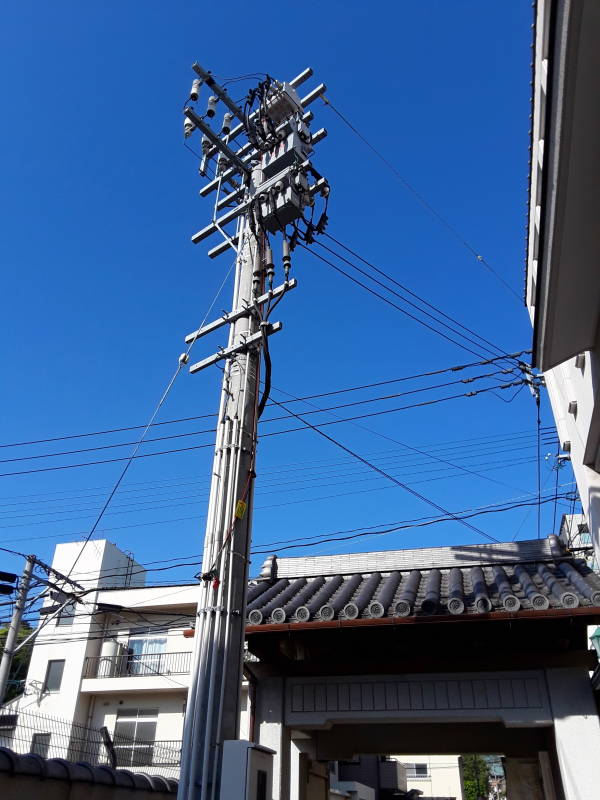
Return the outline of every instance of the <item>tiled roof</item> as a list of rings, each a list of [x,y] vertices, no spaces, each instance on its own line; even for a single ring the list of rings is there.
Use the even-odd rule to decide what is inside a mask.
[[[5,747],[0,747],[0,774],[23,775],[40,779],[40,782],[49,779],[61,780],[69,784],[80,783],[111,786],[116,796],[121,796],[121,790],[125,789],[129,792],[137,790],[143,792],[145,796],[151,793],[160,793],[163,797],[168,794],[173,795],[177,794],[178,781],[122,769],[114,769],[106,765],[97,766],[84,762],[72,762],[57,758],[47,759],[35,754],[20,755]],[[40,789],[40,795],[48,794],[49,788]],[[27,796],[26,790],[23,796]]]
[[[583,560],[571,557],[565,552],[555,536],[541,541],[375,553],[346,554],[341,556],[278,560],[274,555],[266,561],[260,578],[248,586],[247,621],[249,625],[319,622],[375,618],[517,612],[521,610],[573,609],[579,607],[600,607],[600,579],[588,568]],[[320,574],[313,574],[318,566]],[[299,575],[299,568],[307,571]]]

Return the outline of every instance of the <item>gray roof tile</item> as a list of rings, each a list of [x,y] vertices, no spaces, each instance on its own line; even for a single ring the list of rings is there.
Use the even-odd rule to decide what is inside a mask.
[[[572,609],[578,607],[600,607],[600,578],[589,569],[583,560],[574,558],[562,550],[555,536],[544,540],[469,546],[280,559],[270,556],[270,580],[263,578],[249,584],[248,623],[256,625],[390,617],[398,616],[459,615],[515,612],[519,610]]]

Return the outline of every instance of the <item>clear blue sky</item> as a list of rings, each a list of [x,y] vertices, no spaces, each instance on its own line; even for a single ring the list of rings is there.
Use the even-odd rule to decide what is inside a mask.
[[[403,0],[378,5],[339,1],[300,6],[268,0],[256,8],[238,0],[225,4],[170,2],[41,3],[22,0],[4,7],[0,52],[4,119],[0,134],[3,185],[2,398],[1,444],[145,423],[174,368],[186,334],[198,325],[232,261],[230,256],[208,261],[205,244],[193,246],[188,237],[210,220],[210,204],[198,197],[197,160],[182,146],[182,108],[193,76],[189,66],[196,59],[222,77],[262,71],[286,80],[310,65],[332,101],[521,295],[527,194],[531,12],[528,0]],[[531,346],[531,328],[524,308],[324,105],[317,103],[315,126],[330,131],[314,162],[331,183],[330,232],[434,304],[510,352]],[[300,287],[278,307],[285,329],[273,341],[274,385],[299,396],[418,373],[474,360],[469,354],[422,328],[299,249],[293,261]],[[524,496],[536,490],[534,402],[525,390],[510,405],[489,394],[364,420],[372,430],[485,473],[488,479],[463,474],[345,422],[327,430],[442,505],[456,511]],[[309,431],[265,438],[260,442],[254,540],[256,544],[411,519],[435,513],[430,507],[370,472]],[[201,552],[211,447],[136,461],[99,529],[142,561]],[[0,478],[0,544],[50,559],[54,542],[84,536],[121,466],[117,463]],[[319,546],[310,553],[484,541],[475,533],[454,522],[379,537]],[[211,413],[217,407],[219,372],[181,375],[161,415],[162,420]],[[472,521],[501,540],[536,537],[535,512],[520,509]],[[3,459],[133,441],[131,433],[1,449]],[[126,456],[127,446],[75,455],[0,463],[2,473]],[[212,433],[146,445],[143,453],[212,442]],[[155,436],[205,429],[210,419],[154,429]],[[193,356],[201,358],[225,341],[222,335],[197,345]],[[554,487],[554,473],[544,460],[541,473],[547,491]],[[553,507],[544,505],[542,535],[551,531]],[[391,387],[390,393],[431,384],[423,381]],[[229,308],[229,283],[215,308]],[[481,438],[507,434],[501,443],[483,444]],[[545,403],[543,424],[553,423]],[[168,577],[190,576],[192,567]],[[250,84],[235,84],[241,96]],[[561,484],[573,478],[563,469]]]

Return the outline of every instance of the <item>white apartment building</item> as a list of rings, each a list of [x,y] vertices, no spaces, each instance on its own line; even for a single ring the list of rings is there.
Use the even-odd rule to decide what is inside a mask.
[[[129,767],[176,777],[179,759],[194,640],[191,635],[196,613],[198,584],[171,586],[145,585],[146,571],[128,555],[108,541],[91,540],[84,549],[81,542],[57,545],[52,567],[67,575],[77,556],[82,553],[70,578],[91,589],[82,602],[67,608],[58,617],[44,624],[44,615],[34,646],[23,694],[7,706],[18,715],[13,741],[24,743],[41,755],[66,757],[64,752],[53,749],[55,732],[51,723],[48,731],[41,730],[43,718],[67,720],[97,730],[105,726],[113,739],[119,767]],[[242,736],[247,736],[246,713],[242,718]],[[29,716],[34,714],[38,730],[33,731]],[[49,598],[45,604],[52,606],[55,602]]]
[[[599,394],[600,360],[600,238],[597,230],[600,207],[600,108],[597,101],[600,84],[600,4],[595,0],[538,0],[536,7],[527,261],[526,301],[533,327],[533,365],[543,370],[562,449],[571,459],[581,500],[597,556],[600,552],[600,401]]]
[[[421,792],[422,796],[427,797],[453,798],[457,800],[463,800],[461,769],[458,755],[395,755],[392,757],[401,762],[406,769],[407,791],[416,790]]]

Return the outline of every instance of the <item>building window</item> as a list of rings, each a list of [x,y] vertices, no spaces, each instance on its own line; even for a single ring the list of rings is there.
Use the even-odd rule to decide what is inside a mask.
[[[118,767],[138,767],[152,765],[154,758],[154,748],[158,713],[158,709],[123,708],[118,711],[113,739]]]
[[[413,764],[406,764],[406,777],[410,779],[428,778],[429,774],[428,763],[415,763]]]
[[[32,735],[31,748],[31,753],[35,754],[43,758],[47,758],[49,750],[51,735],[50,733],[36,733]]]
[[[65,660],[52,660],[48,662],[43,688],[43,692],[57,692],[60,690],[64,668]]]
[[[136,636],[130,638],[128,644],[127,671],[129,675],[150,675],[163,674],[163,655],[166,650],[167,638],[164,636],[160,637],[154,636]]]
[[[57,621],[57,626],[68,626],[72,625],[75,615],[75,600],[66,605],[63,609],[58,616]]]

